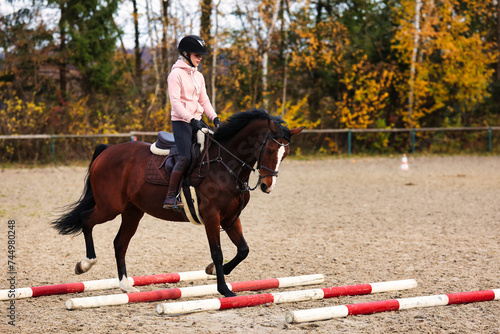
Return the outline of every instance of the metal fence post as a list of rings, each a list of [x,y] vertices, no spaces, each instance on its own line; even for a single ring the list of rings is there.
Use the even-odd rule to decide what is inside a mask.
[[[492,130],[490,126],[488,129],[488,147],[490,153],[492,150]]]
[[[351,129],[349,129],[348,132],[348,156],[352,155],[351,154],[351,137],[352,137],[351,133]]]
[[[415,151],[415,139],[416,133],[415,129],[412,129],[411,135],[412,137],[412,153],[416,152]]]
[[[54,162],[55,158],[55,135],[52,135],[51,138],[51,151],[52,159]]]

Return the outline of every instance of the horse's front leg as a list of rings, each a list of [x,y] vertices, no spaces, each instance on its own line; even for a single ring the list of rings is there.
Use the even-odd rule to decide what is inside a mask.
[[[215,273],[217,281],[217,291],[226,297],[236,296],[228,287],[225,281],[224,273],[223,260],[223,255],[221,247],[220,238],[220,225],[213,221],[209,221],[205,220],[205,227],[210,249],[213,265],[215,269]]]
[[[249,248],[243,235],[242,230],[240,219],[238,218],[237,220],[226,232],[229,237],[233,243],[237,248],[237,254],[232,260],[227,263],[223,265],[223,271],[225,275],[229,275],[236,266],[240,263],[247,257],[249,252]],[[207,274],[215,275],[215,268],[213,264],[210,264],[206,269]]]

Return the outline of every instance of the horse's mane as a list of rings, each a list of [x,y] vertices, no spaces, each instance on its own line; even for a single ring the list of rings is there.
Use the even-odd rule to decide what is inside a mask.
[[[282,136],[289,140],[291,136],[288,129],[284,126],[281,125],[285,122],[280,117],[269,115],[266,110],[261,109],[253,108],[252,110],[237,113],[232,115],[224,122],[222,126],[217,129],[214,134],[214,139],[218,141],[226,140],[231,138],[234,136],[250,123],[256,120],[270,120],[274,122],[277,126],[277,127],[283,131]]]

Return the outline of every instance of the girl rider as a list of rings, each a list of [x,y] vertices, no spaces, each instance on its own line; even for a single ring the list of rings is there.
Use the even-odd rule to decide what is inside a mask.
[[[163,206],[165,209],[180,208],[184,205],[176,200],[181,182],[185,171],[190,166],[191,158],[190,147],[191,149],[193,131],[199,131],[202,127],[201,117],[204,112],[217,128],[222,125],[206,93],[205,81],[203,75],[196,70],[201,61],[203,56],[208,54],[205,43],[199,36],[194,35],[190,35],[183,38],[178,45],[178,50],[180,54],[179,58],[172,68],[171,72],[168,77],[168,90],[172,108],[171,112],[171,116],[174,139],[179,153],[179,157],[175,165],[171,174],[166,198]]]

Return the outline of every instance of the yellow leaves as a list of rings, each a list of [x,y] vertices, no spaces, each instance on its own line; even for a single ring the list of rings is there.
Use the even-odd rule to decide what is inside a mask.
[[[151,94],[148,100],[142,102],[138,100],[127,102],[127,116],[125,120],[125,124],[121,124],[120,131],[158,131],[162,130],[167,131],[171,131],[170,112],[170,105],[161,107],[157,102],[149,111],[148,108],[151,104],[154,94]],[[113,120],[110,117],[110,122]],[[114,122],[116,125],[116,120]]]
[[[40,103],[38,104],[32,101],[24,102],[16,96],[15,98],[4,100],[4,108],[0,110],[0,119],[4,120],[0,125],[0,134],[34,134],[43,133],[45,127],[47,123],[48,115],[48,111],[44,103]]]
[[[285,113],[281,115],[283,119],[286,123],[289,128],[294,128],[304,126],[307,128],[313,128],[319,125],[321,120],[319,118],[316,122],[312,122],[309,118],[310,113],[307,104],[308,96],[304,96],[297,104],[293,104],[290,102],[286,103]],[[278,112],[276,113],[281,114],[283,107],[282,103],[280,101],[276,101],[277,108]]]
[[[338,118],[343,127],[350,128],[366,128],[373,124],[378,118],[380,114],[384,109],[389,95],[388,91],[392,84],[393,72],[387,69],[380,69],[366,62],[366,57],[363,57],[359,63],[353,64],[352,69],[345,72],[341,81],[348,89],[342,94],[342,98],[335,103],[336,109],[334,116]]]
[[[296,23],[292,24],[292,30],[296,31],[300,39],[298,48],[292,52],[290,67],[299,70],[307,69],[309,71],[326,66],[331,67],[333,71],[340,71],[343,63],[345,59],[344,55],[347,51],[347,47],[349,44],[348,34],[346,28],[340,23],[332,18],[324,22],[320,22],[313,27],[309,27],[306,23]]]
[[[455,0],[423,1],[419,23],[421,28],[418,32],[418,45],[414,44],[416,31],[414,26],[415,12],[415,0],[402,0],[400,10],[395,12],[394,20],[397,24],[392,49],[396,51],[400,63],[411,65],[411,56],[413,48],[417,47],[417,57],[415,65],[416,74],[413,87],[410,86],[410,75],[409,70],[398,80],[399,84],[395,86],[400,95],[401,101],[409,101],[410,90],[414,94],[411,119],[407,113],[408,105],[402,107],[399,112],[411,126],[419,126],[420,119],[428,114],[436,112],[446,112],[445,107],[453,105],[452,112],[468,112],[484,101],[489,95],[487,89],[492,79],[493,71],[491,66],[496,60],[495,47],[487,43],[485,38],[478,32],[472,29],[471,15],[477,18],[477,13],[487,13],[489,4],[485,2],[472,0],[459,1]]]

